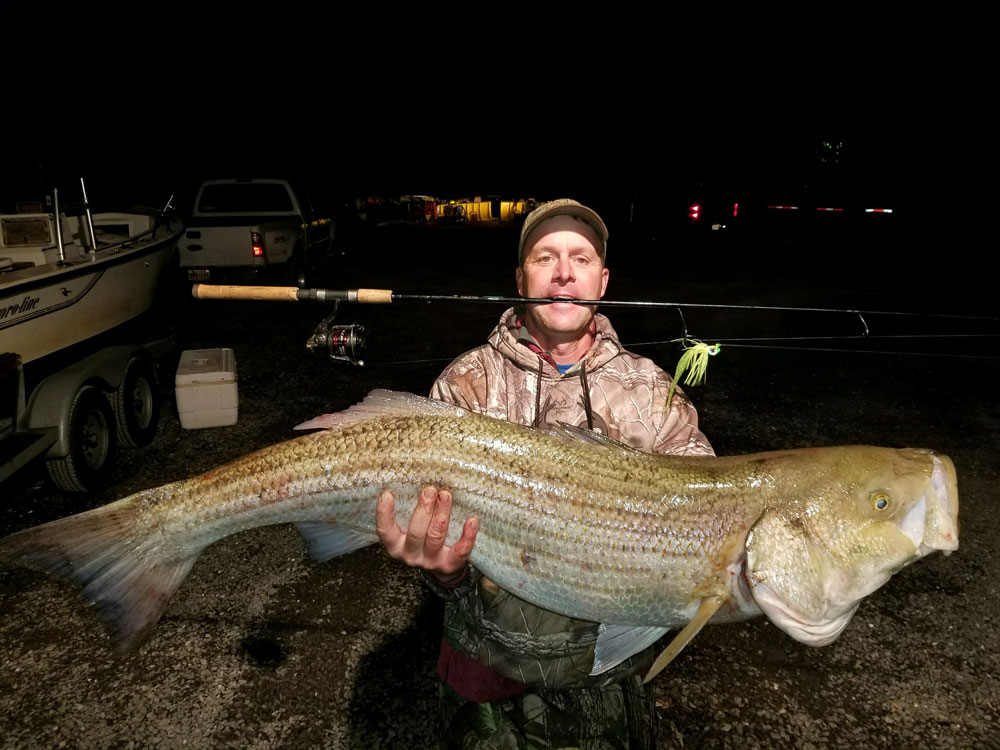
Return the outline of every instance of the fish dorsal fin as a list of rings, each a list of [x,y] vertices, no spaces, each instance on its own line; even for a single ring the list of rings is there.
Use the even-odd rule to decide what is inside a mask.
[[[582,427],[561,422],[556,425],[546,425],[545,430],[550,434],[595,445],[622,450],[635,453],[642,453],[633,447],[599,432]]]
[[[655,661],[643,679],[643,683],[647,683],[651,680],[675,658],[680,652],[700,631],[704,627],[719,608],[728,600],[724,596],[710,596],[703,599],[694,617],[685,627],[681,629]]]
[[[465,409],[453,404],[404,392],[398,392],[382,389],[377,389],[370,392],[363,401],[340,412],[322,415],[297,425],[294,430],[343,428],[372,419],[401,416],[461,416],[469,414]]]
[[[594,663],[590,675],[598,675],[608,671],[633,655],[640,652],[654,643],[667,632],[670,628],[658,626],[627,626],[606,624],[602,623],[599,627],[598,638],[595,647]]]
[[[308,543],[309,556],[316,562],[324,562],[352,551],[371,545],[378,541],[378,537],[374,534],[367,534],[330,523],[318,522],[300,522],[296,527]]]

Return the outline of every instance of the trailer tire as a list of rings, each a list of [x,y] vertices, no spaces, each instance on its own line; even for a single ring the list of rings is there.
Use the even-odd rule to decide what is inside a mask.
[[[116,457],[117,445],[114,415],[110,406],[102,391],[97,387],[86,385],[78,390],[70,407],[68,423],[69,437],[69,451],[67,456],[47,459],[47,467],[50,478],[56,486],[65,491],[74,492],[85,492],[97,490],[107,482]]]
[[[121,382],[112,397],[112,406],[117,427],[117,437],[119,445],[125,448],[136,448],[146,446],[154,440],[158,426],[160,400],[155,373],[150,363],[143,359],[133,358],[127,363]]]

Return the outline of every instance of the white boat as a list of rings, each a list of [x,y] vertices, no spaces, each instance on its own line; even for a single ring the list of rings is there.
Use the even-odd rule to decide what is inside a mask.
[[[136,213],[100,213],[89,216],[63,217],[58,227],[52,213],[0,215],[0,352],[16,352],[25,364],[110,330],[146,312],[151,306],[160,280],[183,229],[180,219],[157,220],[156,216]]]
[[[107,481],[119,446],[136,448],[150,443],[156,435],[160,401],[156,360],[173,342],[145,324],[125,326],[152,307],[158,286],[183,231],[183,223],[171,214],[105,213],[62,216],[55,199],[55,212],[0,215],[0,482],[42,454],[55,485],[67,491],[92,491]]]

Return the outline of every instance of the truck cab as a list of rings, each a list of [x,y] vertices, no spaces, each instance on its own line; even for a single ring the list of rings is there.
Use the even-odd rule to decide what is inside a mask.
[[[334,223],[331,217],[317,214],[305,194],[283,179],[238,178],[205,181],[198,189],[187,229],[179,244],[179,265],[190,281],[213,281],[224,275],[261,276],[277,276],[283,282],[304,286],[306,270],[328,251],[334,240]]]

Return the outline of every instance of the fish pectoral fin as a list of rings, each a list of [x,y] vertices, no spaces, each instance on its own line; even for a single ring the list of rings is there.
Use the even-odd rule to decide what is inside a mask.
[[[693,619],[683,628],[679,632],[657,658],[643,679],[644,684],[650,681],[672,661],[681,651],[700,631],[728,599],[723,596],[710,596],[703,599]]]
[[[598,675],[608,671],[635,654],[640,652],[654,643],[670,629],[665,627],[611,625],[602,623],[599,628],[598,638],[595,648],[594,663],[590,675]]]
[[[309,555],[316,562],[324,562],[372,544],[378,541],[378,537],[374,534],[367,534],[334,524],[321,522],[303,522],[295,525],[307,542]]]

